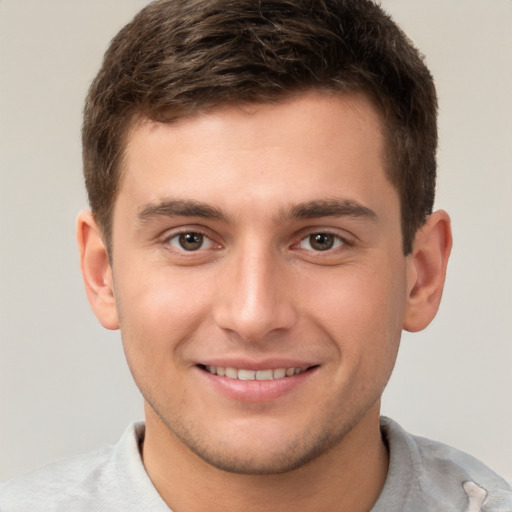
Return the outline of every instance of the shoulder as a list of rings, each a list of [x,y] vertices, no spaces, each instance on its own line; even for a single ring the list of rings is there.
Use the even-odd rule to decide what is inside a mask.
[[[511,485],[480,461],[468,454],[442,443],[406,433],[396,422],[384,417],[380,423],[383,435],[390,449],[390,479],[403,479],[403,471],[408,471],[409,485],[404,500],[412,506],[420,502],[425,505],[424,510],[431,510],[442,504],[452,504],[453,508],[446,508],[442,510],[466,510],[488,512],[512,512],[512,489]]]
[[[56,462],[37,470],[10,480],[0,486],[0,512],[6,512],[26,510],[28,512],[44,510],[50,512],[64,510],[67,505],[73,503],[75,507],[87,497],[95,494],[99,488],[108,482],[109,467],[114,447],[109,447],[94,452]]]
[[[35,471],[8,481],[0,485],[0,512],[86,512],[123,510],[124,511],[145,509],[147,505],[159,511],[159,498],[146,473],[140,456],[139,445],[144,433],[144,425],[139,423],[130,426],[117,444],[89,453],[57,462]]]

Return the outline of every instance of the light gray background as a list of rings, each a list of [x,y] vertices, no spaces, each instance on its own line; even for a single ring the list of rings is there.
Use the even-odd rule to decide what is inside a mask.
[[[142,402],[126,367],[118,333],[103,331],[90,312],[81,283],[74,240],[75,213],[87,205],[82,185],[79,136],[83,98],[109,40],[146,2],[139,0],[0,0],[0,480],[56,459],[116,441],[128,422],[142,417]],[[423,334],[405,335],[398,363],[384,400],[384,413],[392,416],[413,432],[439,439],[472,453],[512,480],[512,260],[512,57],[512,0],[383,0],[385,6],[425,54],[438,85],[440,100],[440,176],[437,205],[451,212],[455,242],[443,304],[437,319]]]

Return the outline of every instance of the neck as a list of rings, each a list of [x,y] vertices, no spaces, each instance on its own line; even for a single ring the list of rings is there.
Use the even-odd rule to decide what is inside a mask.
[[[265,512],[276,509],[281,512],[296,511],[299,507],[302,512],[331,512],[335,511],[368,512],[376,501],[383,487],[388,467],[388,453],[381,437],[379,426],[379,402],[366,413],[356,426],[328,451],[298,469],[281,474],[265,475],[249,475],[229,473],[209,465],[184,446],[165,426],[150,408],[146,405],[146,434],[143,451],[144,465],[155,487],[173,512],[203,512],[207,510],[244,510],[254,512]]]

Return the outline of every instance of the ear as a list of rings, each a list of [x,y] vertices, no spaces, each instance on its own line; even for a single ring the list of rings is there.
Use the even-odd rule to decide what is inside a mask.
[[[110,264],[107,249],[103,241],[101,231],[90,211],[83,211],[78,216],[77,220],[76,235],[80,256],[80,264],[87,296],[92,309],[101,324],[108,329],[117,329],[119,325],[115,299],[111,265]]]
[[[438,310],[444,286],[447,265],[452,245],[452,238],[449,215],[443,211],[437,211],[431,215],[416,235],[412,252],[407,258],[407,290],[406,307],[403,328],[408,331],[416,332],[426,328],[435,316]]]

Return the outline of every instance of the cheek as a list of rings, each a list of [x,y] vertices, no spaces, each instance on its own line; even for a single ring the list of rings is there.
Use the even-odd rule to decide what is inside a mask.
[[[329,337],[334,340],[342,357],[353,359],[375,359],[396,351],[400,337],[405,304],[405,281],[402,269],[395,269],[384,272],[380,269],[364,268],[344,268],[336,275],[324,281],[322,286],[311,287],[305,297],[307,301],[304,308],[315,316],[315,322],[326,330]]]
[[[205,275],[194,270],[177,270],[170,267],[149,265],[149,270],[138,272],[127,272],[118,280],[116,273],[114,279],[123,284],[121,288],[116,287],[116,297],[121,309],[120,314],[122,318],[136,319],[139,324],[148,328],[157,327],[178,327],[180,319],[185,323],[193,318],[202,308],[209,295],[209,286]]]
[[[172,273],[164,269],[160,271],[139,273],[124,279],[119,276],[122,286],[116,289],[116,300],[120,322],[120,328],[127,357],[135,362],[145,360],[160,365],[166,362],[172,353],[179,350],[182,342],[191,335],[209,310],[210,297],[208,292],[209,287],[204,279],[194,279],[187,275]]]

